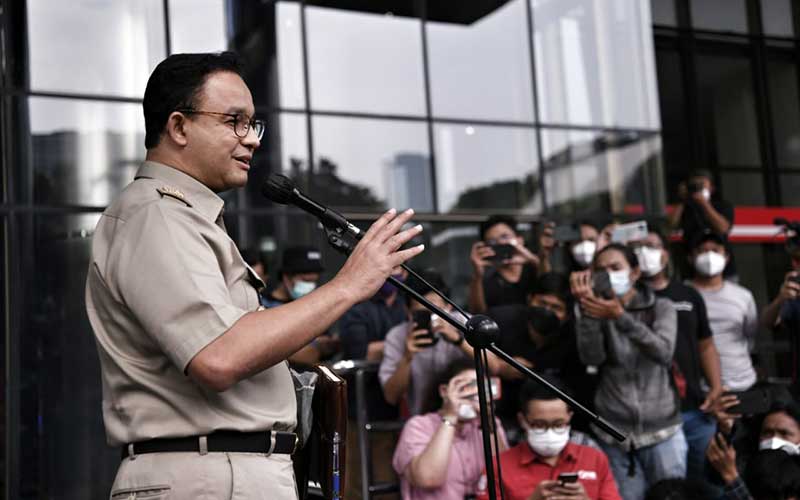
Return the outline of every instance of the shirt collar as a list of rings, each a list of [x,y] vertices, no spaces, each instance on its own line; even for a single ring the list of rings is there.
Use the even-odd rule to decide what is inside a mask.
[[[520,458],[520,465],[527,466],[535,462],[539,462],[544,463],[543,459],[539,455],[535,454],[527,442],[523,442],[519,445],[521,449]],[[560,453],[558,460],[555,466],[556,467],[564,461],[575,462],[576,460],[576,456],[577,446],[570,441]]]
[[[219,217],[224,207],[224,201],[215,193],[205,185],[193,177],[173,167],[153,161],[145,161],[137,171],[135,178],[149,178],[164,182],[169,187],[179,190],[185,197],[187,202],[193,207],[199,210],[202,214],[213,222]]]

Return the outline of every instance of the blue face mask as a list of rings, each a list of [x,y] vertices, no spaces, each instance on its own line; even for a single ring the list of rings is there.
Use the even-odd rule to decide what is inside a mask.
[[[629,271],[625,270],[619,271],[608,271],[609,279],[614,292],[617,297],[622,297],[631,289],[630,275]]]
[[[298,299],[312,292],[316,287],[316,283],[312,281],[297,280],[289,291],[290,294],[293,299]]]

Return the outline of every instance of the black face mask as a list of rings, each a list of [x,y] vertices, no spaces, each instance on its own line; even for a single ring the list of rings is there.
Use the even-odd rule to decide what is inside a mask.
[[[529,323],[534,330],[543,336],[547,337],[556,335],[560,332],[561,322],[554,312],[546,308],[537,306],[531,306],[528,310],[528,319]]]

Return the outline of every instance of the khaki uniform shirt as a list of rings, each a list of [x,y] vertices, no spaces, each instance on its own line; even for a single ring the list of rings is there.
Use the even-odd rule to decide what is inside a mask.
[[[185,375],[188,364],[198,352],[228,330],[241,316],[260,307],[256,288],[264,285],[245,263],[224,228],[221,216],[224,202],[206,186],[179,170],[154,162],[144,162],[133,181],[103,214],[95,231],[86,288],[87,311],[94,332],[101,364],[103,392],[103,414],[108,443],[113,446],[155,438],[200,435],[223,429],[247,432],[271,429],[289,431],[296,425],[296,399],[287,363],[282,363],[240,382],[221,394],[204,388]]]

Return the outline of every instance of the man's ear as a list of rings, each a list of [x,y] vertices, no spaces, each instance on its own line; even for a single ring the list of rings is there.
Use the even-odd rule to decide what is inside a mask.
[[[169,116],[166,123],[165,128],[162,134],[168,136],[168,139],[177,145],[182,147],[187,145],[188,141],[186,136],[185,127],[187,123],[187,117],[182,112],[174,111]]]

